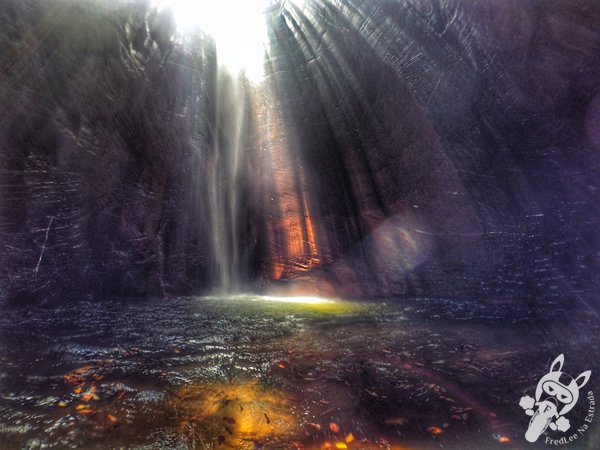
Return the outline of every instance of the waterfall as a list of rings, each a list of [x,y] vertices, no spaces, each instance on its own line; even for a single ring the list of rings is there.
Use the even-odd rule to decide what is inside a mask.
[[[243,206],[241,202],[241,182],[243,151],[246,141],[245,131],[246,117],[246,92],[242,77],[232,75],[223,67],[219,67],[216,79],[216,91],[213,139],[213,150],[208,167],[207,180],[209,221],[212,234],[211,244],[213,278],[218,291],[227,293],[238,292],[241,288],[241,276],[243,269],[243,257],[241,249],[243,245],[240,241],[240,231],[243,224]]]

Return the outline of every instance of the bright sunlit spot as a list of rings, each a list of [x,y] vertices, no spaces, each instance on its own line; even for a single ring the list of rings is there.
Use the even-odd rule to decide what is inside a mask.
[[[233,73],[244,71],[249,79],[253,81],[260,81],[264,76],[264,56],[267,33],[265,17],[265,9],[274,2],[270,0],[153,0],[153,4],[160,10],[167,8],[172,10],[177,25],[178,31],[183,34],[190,33],[196,30],[201,30],[213,37],[216,44],[219,63]]]
[[[322,304],[340,304],[339,300],[332,299],[313,296],[281,296],[249,294],[238,294],[236,295],[231,295],[226,297],[227,299],[237,301],[241,300],[244,301],[256,301],[260,302],[263,301],[274,302],[317,305]],[[214,297],[210,296],[204,298],[209,299],[218,299],[220,302],[223,298],[222,296]]]
[[[290,297],[280,296],[261,296],[260,298],[261,300],[281,302],[288,303],[316,304],[334,303],[334,300],[317,297],[303,296],[294,296]]]

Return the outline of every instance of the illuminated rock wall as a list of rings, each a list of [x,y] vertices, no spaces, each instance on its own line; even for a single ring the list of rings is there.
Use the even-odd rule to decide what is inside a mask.
[[[552,297],[586,297],[597,287],[598,218],[597,191],[599,138],[600,6],[594,1],[471,2],[467,1],[308,1],[306,9],[274,6],[268,14],[267,83],[253,87],[242,80],[231,79],[245,103],[242,122],[232,109],[223,109],[222,78],[218,71],[214,43],[204,35],[183,45],[174,39],[175,25],[168,13],[155,14],[145,2],[131,2],[109,8],[80,3],[10,0],[0,9],[0,293],[15,301],[81,297],[85,295],[154,296],[200,293],[230,283],[241,289],[364,297],[415,295],[535,301]],[[233,121],[241,130],[239,171],[231,172],[227,140]]]
[[[590,125],[598,90],[598,31],[593,31],[600,18],[600,8],[591,2],[446,2],[316,2],[306,10],[290,9],[272,18],[272,76],[282,101],[289,132],[297,136],[304,173],[311,177],[308,195],[322,270],[313,271],[317,279],[325,278],[341,293],[358,297],[400,294],[523,299],[529,303],[546,297],[573,297],[597,282],[593,273],[597,264],[592,248],[598,248],[598,239],[593,230],[598,218],[594,184],[589,184],[590,167],[597,159],[596,124]]]

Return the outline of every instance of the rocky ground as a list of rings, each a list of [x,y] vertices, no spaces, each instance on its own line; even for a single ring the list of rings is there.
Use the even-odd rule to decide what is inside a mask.
[[[587,368],[597,373],[598,316],[568,310],[558,304],[538,314],[513,306],[477,307],[465,302],[418,299],[388,304],[355,303],[293,304],[247,296],[235,298],[180,298],[169,301],[79,303],[59,310],[36,308],[10,310],[0,320],[0,447],[5,448],[171,448],[176,449],[369,448],[522,448],[529,418],[518,404],[522,395],[533,395],[537,382],[560,352],[566,355],[565,369],[575,376]],[[572,448],[593,448],[599,441],[594,426]],[[587,404],[584,399],[569,415],[573,424],[583,423]],[[585,390],[600,392],[595,375]]]

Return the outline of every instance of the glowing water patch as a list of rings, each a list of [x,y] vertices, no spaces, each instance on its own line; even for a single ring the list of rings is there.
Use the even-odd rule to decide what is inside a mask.
[[[324,298],[313,296],[288,296],[245,294],[199,297],[198,300],[207,302],[208,305],[227,308],[233,307],[232,311],[242,314],[246,311],[254,311],[261,310],[270,317],[291,314],[301,317],[313,317],[325,315],[367,314],[377,313],[373,305],[366,302],[348,301],[340,299]]]
[[[260,300],[272,301],[288,303],[313,304],[322,304],[335,303],[335,300],[322,298],[319,297],[301,296],[285,297],[273,296],[262,296],[257,298]]]
[[[217,300],[221,301],[226,300],[262,302],[260,301],[274,302],[317,305],[320,304],[330,304],[339,303],[341,302],[333,299],[324,298],[313,296],[274,296],[251,294],[236,294],[238,295],[220,296],[215,296],[203,297],[206,299]]]
[[[294,409],[296,401],[290,394],[273,386],[267,387],[255,380],[234,380],[227,382],[202,382],[185,385],[177,389],[177,393],[169,403],[168,408],[173,411],[173,415],[182,418],[179,427],[181,434],[189,437],[191,448],[230,448],[249,450],[256,448],[256,442],[266,441],[278,448],[283,448],[283,443],[290,442],[302,435]]]

